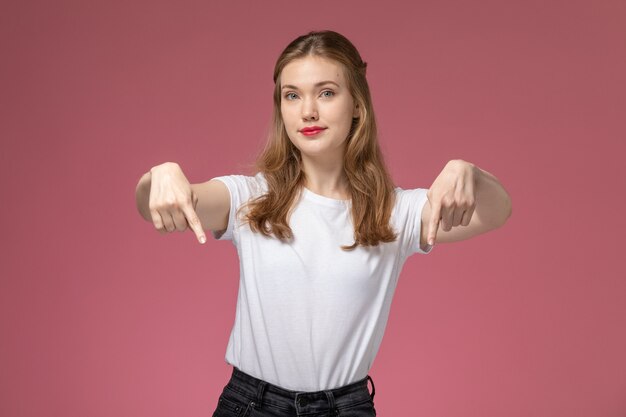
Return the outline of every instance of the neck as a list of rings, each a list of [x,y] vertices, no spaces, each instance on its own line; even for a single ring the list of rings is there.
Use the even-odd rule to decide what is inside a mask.
[[[341,199],[349,199],[349,183],[343,169],[343,163],[332,162],[327,159],[321,160],[316,160],[309,158],[303,158],[302,162],[304,171],[306,176],[304,186],[311,191],[317,194],[332,198]]]

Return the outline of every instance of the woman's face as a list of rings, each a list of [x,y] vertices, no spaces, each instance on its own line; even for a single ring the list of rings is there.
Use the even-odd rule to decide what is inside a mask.
[[[333,160],[342,161],[345,141],[350,131],[353,117],[359,117],[358,110],[350,93],[340,64],[332,60],[316,56],[309,56],[289,62],[283,69],[280,76],[281,90],[281,115],[288,135],[291,141],[300,151],[303,157],[312,159],[327,158]],[[319,133],[312,135],[305,135],[301,129],[314,126],[324,128]]]

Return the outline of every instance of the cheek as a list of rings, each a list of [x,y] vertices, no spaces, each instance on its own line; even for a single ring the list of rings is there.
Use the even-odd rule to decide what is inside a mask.
[[[346,123],[350,124],[352,119],[352,113],[353,113],[351,105],[349,102],[344,102],[340,103],[337,103],[338,105],[332,109],[331,113],[335,122],[342,125]]]
[[[348,111],[344,108],[337,110],[335,120],[334,118],[334,123],[343,130],[349,130],[352,122],[352,112]]]
[[[283,122],[286,127],[290,127],[293,123],[293,117],[287,109],[283,108],[281,108],[281,115]]]

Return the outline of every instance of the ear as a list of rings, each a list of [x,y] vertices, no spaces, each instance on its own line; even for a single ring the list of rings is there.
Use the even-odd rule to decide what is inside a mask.
[[[353,118],[359,118],[360,116],[359,106],[360,105],[356,104],[353,113]]]

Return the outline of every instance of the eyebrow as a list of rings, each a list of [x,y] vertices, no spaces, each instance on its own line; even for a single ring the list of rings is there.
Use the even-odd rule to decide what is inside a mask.
[[[318,87],[327,84],[334,84],[338,87],[340,87],[337,83],[333,81],[328,80],[326,81],[322,81],[315,84],[314,87]],[[282,89],[288,88],[298,90],[298,87],[297,87],[293,85],[286,85],[282,86]]]

